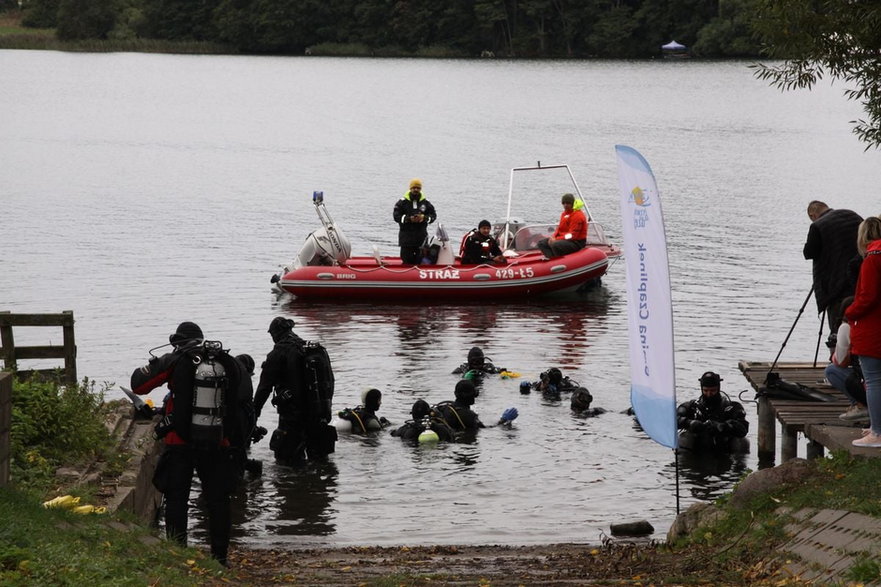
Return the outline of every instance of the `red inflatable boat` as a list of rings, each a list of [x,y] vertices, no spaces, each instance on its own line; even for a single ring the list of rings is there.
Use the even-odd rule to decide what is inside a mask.
[[[304,299],[349,299],[353,301],[372,299],[496,300],[578,290],[598,283],[610,264],[620,256],[620,250],[606,239],[602,226],[590,216],[587,246],[580,251],[548,260],[536,248],[536,243],[554,232],[556,225],[527,223],[510,217],[510,192],[507,221],[494,223],[492,231],[503,247],[506,264],[463,265],[441,226],[432,242],[438,251],[436,264],[427,265],[403,265],[399,257],[382,257],[374,246],[373,256],[352,257],[350,244],[340,230],[336,228],[324,205],[322,192],[316,192],[312,198],[324,227],[310,234],[294,262],[272,277],[272,283],[282,290]],[[512,169],[511,192],[515,171],[566,169],[580,199],[580,191],[566,164]]]

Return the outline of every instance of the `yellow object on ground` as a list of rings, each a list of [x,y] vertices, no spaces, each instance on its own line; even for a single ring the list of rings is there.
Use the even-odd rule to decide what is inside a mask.
[[[81,498],[68,495],[63,496],[59,496],[43,503],[43,508],[63,508],[68,509],[72,508],[78,504]]]
[[[73,508],[72,511],[79,514],[87,514],[91,513],[102,514],[106,512],[106,508],[102,506],[95,507],[97,506],[87,504],[79,506]]]
[[[522,375],[520,373],[509,371],[503,371],[499,374],[502,379],[518,378]]]

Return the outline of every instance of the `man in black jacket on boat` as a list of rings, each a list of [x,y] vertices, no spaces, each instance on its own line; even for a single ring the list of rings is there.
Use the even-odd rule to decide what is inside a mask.
[[[404,264],[418,265],[422,257],[422,248],[427,238],[427,226],[436,220],[437,215],[434,207],[422,193],[422,181],[415,177],[410,183],[408,192],[396,202],[393,212],[393,218],[399,226],[399,242],[401,259]]]

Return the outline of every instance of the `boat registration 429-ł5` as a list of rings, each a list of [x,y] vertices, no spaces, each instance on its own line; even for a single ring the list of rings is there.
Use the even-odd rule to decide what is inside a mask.
[[[495,273],[496,278],[501,279],[530,278],[534,276],[534,272],[532,267],[509,268],[497,269]]]

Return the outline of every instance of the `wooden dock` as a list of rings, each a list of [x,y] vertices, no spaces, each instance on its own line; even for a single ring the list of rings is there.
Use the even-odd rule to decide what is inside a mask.
[[[816,368],[812,363],[777,363],[773,370],[785,381],[803,385],[833,397],[833,401],[826,402],[785,399],[775,399],[759,394],[758,399],[758,411],[757,450],[760,463],[773,463],[776,455],[776,420],[781,425],[781,462],[797,457],[797,434],[802,433],[808,441],[806,458],[823,457],[824,449],[835,450],[846,450],[855,455],[880,457],[881,453],[879,449],[852,447],[851,441],[860,437],[861,427],[867,423],[842,421],[838,416],[849,407],[849,401],[845,395],[831,387],[825,380],[823,373],[826,363],[821,361]],[[762,388],[772,363],[740,361],[738,366],[753,388],[758,393]]]

